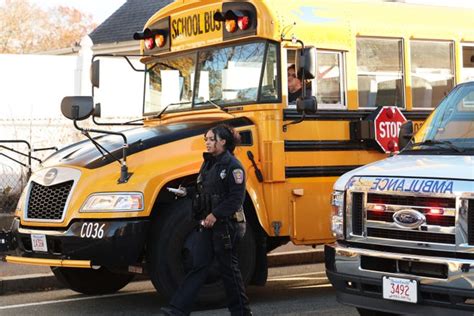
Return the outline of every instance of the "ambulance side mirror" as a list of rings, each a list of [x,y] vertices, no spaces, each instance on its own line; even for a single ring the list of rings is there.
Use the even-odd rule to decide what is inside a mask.
[[[398,146],[399,150],[402,150],[410,141],[414,134],[414,126],[412,121],[408,120],[408,121],[401,125],[399,134],[398,139]]]

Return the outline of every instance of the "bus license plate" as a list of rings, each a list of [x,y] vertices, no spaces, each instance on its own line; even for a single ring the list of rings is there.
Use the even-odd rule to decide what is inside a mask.
[[[48,251],[47,247],[46,236],[43,234],[32,234],[31,237],[32,245],[32,249],[33,251],[46,252]]]
[[[417,281],[413,280],[398,278],[389,277],[383,276],[383,298],[385,299],[394,300],[412,303],[417,303]]]

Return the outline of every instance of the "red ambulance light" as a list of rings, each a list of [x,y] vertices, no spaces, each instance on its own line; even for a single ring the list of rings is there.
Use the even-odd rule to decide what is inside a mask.
[[[163,47],[165,44],[165,36],[160,34],[156,34],[154,40],[157,47]]]
[[[374,205],[372,209],[372,210],[377,212],[381,212],[385,211],[386,207],[383,205]]]
[[[237,24],[235,19],[228,19],[225,21],[225,25],[227,32],[231,33],[235,32],[237,28]]]
[[[240,16],[242,17],[238,17],[238,26],[240,30],[244,30],[248,29],[250,20],[248,16]]]
[[[147,50],[150,50],[154,48],[155,46],[155,42],[153,37],[149,37],[151,38],[146,38],[144,41],[145,46]]]
[[[433,208],[429,210],[429,215],[442,215],[444,214],[444,210],[440,209],[435,209]]]

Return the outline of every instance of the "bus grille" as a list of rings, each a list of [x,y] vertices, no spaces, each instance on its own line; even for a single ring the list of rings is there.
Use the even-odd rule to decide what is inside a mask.
[[[31,183],[31,187],[27,210],[27,219],[52,220],[61,220],[65,209],[67,200],[73,184],[73,181],[69,181],[51,186],[43,186],[34,182]]]

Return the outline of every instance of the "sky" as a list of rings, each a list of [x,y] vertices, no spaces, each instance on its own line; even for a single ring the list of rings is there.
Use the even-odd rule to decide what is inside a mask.
[[[35,4],[43,8],[49,8],[59,6],[64,6],[73,7],[81,11],[81,12],[91,14],[95,23],[99,24],[101,23],[118,9],[127,0],[30,0],[30,2]]]
[[[31,0],[29,1],[43,8],[55,7],[60,5],[73,7],[85,13],[92,14],[95,23],[100,24],[121,6],[127,0]],[[431,4],[434,5],[450,6],[474,8],[474,0],[404,0],[404,2],[409,3]],[[0,0],[0,3],[4,1]]]

